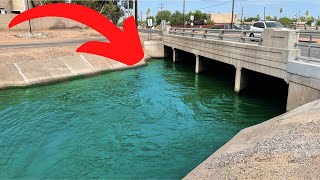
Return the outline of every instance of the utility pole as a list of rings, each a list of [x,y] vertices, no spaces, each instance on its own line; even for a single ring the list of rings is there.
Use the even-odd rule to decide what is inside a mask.
[[[141,23],[142,25],[143,19],[143,11],[139,12],[141,13],[141,18],[140,16]]]
[[[160,23],[162,31],[163,29],[163,25],[164,27],[163,22],[163,12],[164,4],[160,4],[160,16],[161,22]]]
[[[161,23],[163,19],[163,18],[162,15],[163,16],[162,12],[163,13],[164,4],[160,4],[160,9],[161,15]]]
[[[135,19],[136,27],[138,27],[138,0],[135,0],[134,7],[135,5]]]
[[[186,27],[185,22],[185,0],[183,0],[183,27],[185,28]]]
[[[243,7],[242,5],[241,14],[241,28],[243,24]]]
[[[130,13],[129,0],[127,0],[127,17],[130,17]]]
[[[301,29],[300,28],[300,21],[301,17],[300,13],[301,13],[299,9],[298,19],[297,17],[297,23],[298,29],[297,30]]]
[[[232,0],[232,13],[231,24],[230,28],[231,27],[232,30],[234,26],[234,6],[235,0]]]
[[[266,21],[266,7],[264,7],[264,21]]]
[[[31,21],[30,19],[29,22],[29,33],[32,34]],[[29,2],[29,0],[27,0],[27,5],[28,11],[30,9]]]

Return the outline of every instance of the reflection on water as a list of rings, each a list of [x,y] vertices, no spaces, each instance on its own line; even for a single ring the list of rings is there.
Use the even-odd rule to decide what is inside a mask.
[[[164,178],[177,179],[181,178],[225,143],[243,128],[262,122],[283,112],[284,102],[275,98],[265,97],[260,94],[239,96],[233,92],[233,75],[220,77],[209,72],[201,75],[194,75],[194,68],[180,64],[174,64],[169,61],[154,60],[146,67],[138,69],[109,73],[91,78],[32,88],[0,91],[0,178],[128,178],[132,179],[143,178]]]

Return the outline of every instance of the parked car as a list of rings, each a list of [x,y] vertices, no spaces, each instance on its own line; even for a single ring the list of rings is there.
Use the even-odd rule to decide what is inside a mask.
[[[256,22],[251,26],[249,30],[254,31],[262,32],[260,33],[252,33],[251,32],[250,37],[260,37],[264,29],[269,28],[276,28],[278,29],[289,30],[285,28],[280,22],[274,21],[258,21]]]

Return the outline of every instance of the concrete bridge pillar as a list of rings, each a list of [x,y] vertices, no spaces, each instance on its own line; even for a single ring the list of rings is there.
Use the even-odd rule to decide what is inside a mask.
[[[173,50],[173,61],[174,63],[179,61],[179,56],[178,58],[179,55],[176,49],[174,47]]]
[[[204,71],[204,69],[203,60],[200,60],[199,54],[198,56],[196,53],[195,57],[196,55],[196,61],[195,72],[198,74]]]
[[[235,82],[235,86],[234,88],[237,93],[241,93],[239,92],[244,89],[244,87],[245,89],[247,85],[247,81],[246,74],[244,72],[242,67],[237,67],[236,70]]]

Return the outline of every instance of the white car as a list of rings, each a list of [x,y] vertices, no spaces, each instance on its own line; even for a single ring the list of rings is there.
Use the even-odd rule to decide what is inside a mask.
[[[280,22],[274,21],[258,21],[256,22],[250,27],[250,31],[256,31],[261,32],[261,33],[254,33],[250,33],[250,37],[255,37],[259,38],[264,29],[267,28],[276,28],[278,29],[289,30],[285,28]]]

